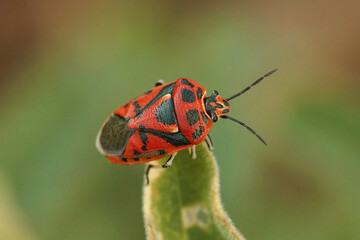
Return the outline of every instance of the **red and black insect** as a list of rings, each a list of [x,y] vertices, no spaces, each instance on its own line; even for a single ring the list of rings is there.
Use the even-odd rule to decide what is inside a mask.
[[[204,140],[211,151],[213,148],[209,133],[214,123],[220,118],[229,119],[238,123],[246,128],[255,135],[266,145],[265,141],[249,127],[242,122],[228,116],[230,108],[229,101],[239,96],[247,91],[266,77],[275,72],[275,69],[260,78],[240,92],[226,99],[222,98],[215,89],[212,93],[211,96],[207,97],[205,88],[193,80],[185,78],[181,78],[175,81],[165,84],[161,81],[157,82],[155,87],[117,109],[105,122],[101,128],[97,136],[96,145],[99,151],[109,159],[113,163],[124,165],[130,165],[148,162],[171,155],[163,167],[169,167],[178,151],[188,148],[190,148],[192,157],[196,159],[195,146]]]

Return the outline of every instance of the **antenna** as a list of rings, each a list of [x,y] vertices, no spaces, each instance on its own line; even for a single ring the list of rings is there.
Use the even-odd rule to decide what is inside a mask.
[[[279,69],[275,69],[267,73],[258,79],[249,86],[244,89],[240,92],[226,99],[228,101],[229,101],[237,97],[246,92],[251,88],[257,84],[265,78],[269,76],[273,73],[277,71]]]
[[[238,120],[226,115],[222,115],[221,118],[225,119],[229,119],[243,126],[244,127],[258,138],[263,144],[267,146],[267,143],[251,128],[244,123]]]

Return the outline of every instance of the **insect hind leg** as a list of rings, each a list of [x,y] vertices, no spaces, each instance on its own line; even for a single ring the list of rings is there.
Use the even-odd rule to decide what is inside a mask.
[[[207,135],[204,140],[207,145],[208,149],[211,151],[215,150],[214,149],[212,141],[210,137],[210,135]]]
[[[147,185],[149,185],[149,173],[151,168],[154,167],[152,164],[149,164],[146,168],[145,172],[146,184]]]
[[[170,167],[174,159],[177,154],[177,152],[176,152],[174,153],[173,153],[165,163],[165,164],[162,165],[163,168],[167,168]]]

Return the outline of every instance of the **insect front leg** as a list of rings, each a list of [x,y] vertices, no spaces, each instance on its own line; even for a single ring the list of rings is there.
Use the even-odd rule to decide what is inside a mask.
[[[155,87],[163,85],[165,82],[164,81],[160,79],[161,80],[156,81],[155,86]]]
[[[212,141],[210,137],[210,135],[207,135],[204,140],[205,140],[205,141],[207,145],[209,150],[211,151],[215,150],[214,149]]]
[[[162,165],[163,168],[167,168],[170,167],[174,159],[177,154],[177,152],[176,152],[174,153],[173,153],[165,163],[165,164]]]
[[[194,145],[191,147],[187,149],[189,149],[189,153],[190,153],[192,159],[196,159],[196,146]]]

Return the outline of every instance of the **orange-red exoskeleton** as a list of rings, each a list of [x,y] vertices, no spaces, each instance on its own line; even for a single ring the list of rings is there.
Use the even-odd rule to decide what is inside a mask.
[[[219,118],[230,119],[240,124],[245,127],[254,134],[266,145],[265,141],[250,128],[242,122],[228,116],[230,109],[229,101],[247,91],[266,77],[276,71],[275,69],[260,78],[240,92],[226,99],[221,97],[215,89],[210,96],[206,96],[206,89],[193,80],[186,78],[180,78],[172,82],[165,84],[161,81],[157,82],[155,87],[138,97],[131,100],[116,110],[105,122],[101,128],[97,136],[96,145],[99,151],[109,159],[113,163],[124,165],[130,165],[148,162],[162,158],[167,155],[172,155],[162,167],[169,167],[178,151],[191,147],[192,158],[196,157],[195,150],[195,146],[204,140],[212,151],[212,143],[209,136],[209,132],[214,124]]]

